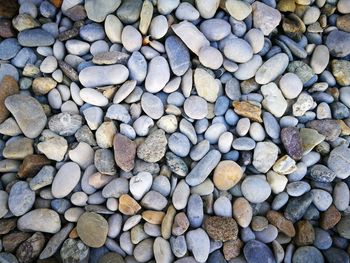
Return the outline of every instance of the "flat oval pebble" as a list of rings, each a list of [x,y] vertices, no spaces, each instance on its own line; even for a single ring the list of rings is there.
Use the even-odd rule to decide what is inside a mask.
[[[93,66],[85,68],[79,73],[79,79],[83,86],[87,88],[94,88],[98,86],[113,85],[123,83],[127,79],[129,75],[129,71],[125,66],[121,65],[113,65],[109,66]]]
[[[145,87],[148,92],[153,93],[160,92],[158,91],[162,90],[169,80],[170,78],[170,71],[168,63],[164,58],[160,56],[155,56],[150,62],[148,67],[148,71],[145,82]]]
[[[281,53],[274,56],[265,62],[258,70],[255,76],[255,81],[260,84],[266,84],[274,80],[280,75],[284,72],[288,65],[289,60],[287,55],[283,53]]]
[[[159,119],[164,113],[164,107],[162,101],[156,96],[150,93],[147,93],[147,92],[143,94],[141,98],[141,106],[143,110],[147,115],[153,119]]]
[[[253,51],[249,43],[244,40],[238,38],[234,38],[236,39],[233,39],[225,45],[224,50],[224,55],[229,59],[235,62],[242,63],[244,63],[250,60],[253,56]]]
[[[266,180],[256,175],[254,176],[250,176],[248,177],[242,182],[241,189],[243,196],[249,201],[253,203],[260,203],[265,201],[270,195],[271,194],[271,190],[270,186],[266,181]]]
[[[78,183],[80,179],[81,173],[79,166],[75,163],[73,162],[69,162],[65,164],[64,164],[58,171],[53,181],[51,192],[52,190],[52,195],[56,198],[62,198],[68,195],[74,188]]]

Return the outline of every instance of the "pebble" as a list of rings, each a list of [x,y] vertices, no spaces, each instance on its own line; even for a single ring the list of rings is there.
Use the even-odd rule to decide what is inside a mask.
[[[182,41],[178,37],[174,36],[168,36],[165,42],[165,49],[169,60],[169,64],[172,71],[175,75],[180,76],[184,75],[188,69],[190,65],[190,57],[189,52],[187,48]]]
[[[79,237],[87,246],[96,248],[101,246],[105,243],[108,231],[108,223],[101,215],[91,212],[86,212],[80,216],[76,226],[77,233]]]
[[[62,198],[68,195],[74,188],[78,183],[80,179],[81,173],[79,166],[75,163],[73,162],[69,162],[65,164],[58,170],[58,171],[53,180],[52,185],[51,191],[53,196],[56,198]]]
[[[258,176],[249,176],[243,180],[241,187],[241,190],[244,197],[249,201],[253,203],[261,203],[265,201],[270,195],[271,193],[271,189],[270,185],[266,182],[266,180]]]
[[[109,66],[95,66],[87,67],[80,71],[79,75],[79,79],[83,86],[87,88],[94,88],[97,86],[114,85],[122,83],[127,79],[129,75],[129,71],[125,66],[121,65],[111,65]]]
[[[252,240],[248,242],[244,246],[243,250],[244,256],[248,263],[252,263],[254,262],[258,263],[269,262],[274,262],[275,260],[272,252],[268,246],[261,242],[256,240]]]
[[[278,156],[278,147],[274,144],[270,142],[258,142],[254,150],[253,160],[253,164],[255,168],[259,171],[263,173],[266,173],[272,166],[276,161]]]
[[[229,59],[235,62],[240,63],[244,63],[249,61],[253,56],[253,51],[251,47],[248,42],[244,40],[239,38],[234,38],[236,39],[233,39],[224,46],[224,50],[223,51],[225,56]]]
[[[279,81],[279,86],[283,94],[286,99],[296,99],[301,92],[303,87],[303,84],[297,75],[293,73],[285,73],[287,74],[283,75]],[[319,63],[316,64],[319,65]]]
[[[287,102],[284,98],[281,91],[278,89],[277,85],[273,83],[268,83],[270,84],[264,85],[261,87],[261,91],[264,97],[264,99],[262,102],[263,107],[266,109],[276,117],[282,117],[287,108]]]
[[[89,0],[87,1],[86,1],[84,6],[87,14],[87,17],[91,20],[96,22],[100,22],[104,21],[106,17],[109,13],[113,13],[120,5],[122,1],[109,1],[105,2],[100,0]]]
[[[141,47],[142,43],[142,37],[139,31],[132,26],[128,25],[123,28],[121,36],[121,41],[126,50],[130,52],[138,51]]]
[[[248,17],[251,14],[252,10],[252,6],[247,3],[235,0],[228,0],[230,1],[226,1],[225,6],[230,15],[237,20],[241,21]]]
[[[207,259],[209,255],[210,243],[209,237],[208,236],[204,230],[200,228],[197,228],[197,229],[187,232],[186,236],[186,240],[187,246],[190,251],[192,251],[194,257],[196,261],[201,262],[206,262]]]
[[[328,47],[330,54],[336,57],[345,57],[350,54],[350,47],[349,43],[350,33],[337,30],[332,30],[327,37],[326,42],[326,46]]]
[[[18,34],[18,41],[21,46],[28,47],[50,46],[55,42],[54,38],[51,34],[44,30],[39,28],[34,28],[36,29],[30,29],[22,31]]]
[[[253,210],[249,202],[245,198],[241,197],[240,197],[233,202],[232,211],[233,209],[233,216],[235,220],[236,220],[238,225],[244,228],[248,227],[252,220],[253,214]]]
[[[199,50],[199,52],[198,56],[201,63],[205,66],[211,69],[217,69],[222,65],[223,61],[223,57],[221,53],[216,49],[212,47],[208,46],[205,46]]]
[[[182,23],[172,25],[171,27],[175,33],[184,43],[189,49],[197,55],[199,54],[199,50],[204,46],[209,46],[209,42],[202,32],[199,31],[194,25],[187,21],[180,22]],[[201,13],[200,9],[199,12]]]
[[[215,79],[210,73],[203,69],[198,68],[195,70],[194,77],[194,82],[195,86],[198,96],[202,97],[203,98],[209,102],[215,102],[218,96],[219,89],[219,85],[217,81]]]
[[[131,24],[135,22],[136,22],[139,17],[140,12],[142,5],[142,1],[136,0],[138,1],[127,0],[129,1],[123,1],[119,8],[118,7],[117,14],[118,18],[125,24]]]
[[[158,162],[165,154],[167,142],[164,131],[159,129],[149,135],[146,139],[137,149],[137,157],[141,159],[148,162]]]
[[[146,192],[150,190],[151,186],[152,186],[153,178],[151,174],[147,172],[141,172],[131,178],[129,184],[130,191],[135,199],[138,200],[142,199]]]
[[[190,142],[186,136],[181,133],[175,132],[168,138],[168,146],[171,151],[175,154],[180,157],[184,157],[188,155],[190,150]]]
[[[153,119],[159,119],[164,113],[164,106],[161,100],[156,96],[150,93],[146,93],[148,92],[144,93],[143,94],[141,98],[141,105],[142,109],[147,115]]]
[[[191,4],[186,2],[183,2],[179,4],[179,5],[176,9],[175,15],[178,19],[183,20],[193,21],[198,19],[200,15],[198,10],[192,5]]]
[[[38,231],[48,233],[56,233],[60,230],[61,226],[61,222],[59,216],[55,211],[49,209],[43,208],[39,208],[41,209],[35,209],[27,213],[19,218],[17,222],[17,226],[19,230],[24,231]]]
[[[255,77],[255,81],[260,84],[266,84],[274,80],[285,71],[288,65],[288,57],[285,53],[281,53],[272,57],[265,62],[261,66],[256,73]]]
[[[221,156],[221,154],[216,150],[211,150],[202,158],[192,170],[186,177],[186,181],[189,185],[194,186],[195,186],[203,182],[209,175],[212,170],[216,167],[220,160]]]
[[[324,259],[320,251],[316,248],[312,246],[302,246],[304,247],[299,247],[294,253],[293,258],[293,262],[298,263],[304,262],[305,260],[309,262],[324,262]]]
[[[18,181],[20,182],[15,183],[11,188],[8,199],[8,205],[9,209],[13,215],[17,216],[21,216],[27,212],[31,209],[34,203],[35,199],[35,192],[30,189],[28,183],[22,181]]]
[[[45,126],[47,121],[47,118],[40,103],[34,98],[26,95],[21,95],[13,95],[6,98],[5,103],[6,108],[9,110],[16,120],[20,128],[26,137],[31,138],[35,138],[41,133]]]
[[[335,172],[337,178],[347,178],[350,174],[348,169],[350,164],[345,157],[349,154],[350,150],[345,146],[338,146],[331,151],[328,160],[328,166],[331,170]]]
[[[254,2],[252,5],[252,10],[254,25],[255,28],[259,28],[264,34],[266,36],[268,36],[279,24],[281,20],[281,13],[277,10],[261,2]]]
[[[155,56],[150,62],[148,66],[148,70],[147,75],[145,81],[145,88],[148,92],[153,93],[159,92],[159,91],[163,89],[168,82],[170,78],[170,72],[169,65],[165,58],[160,56]]]

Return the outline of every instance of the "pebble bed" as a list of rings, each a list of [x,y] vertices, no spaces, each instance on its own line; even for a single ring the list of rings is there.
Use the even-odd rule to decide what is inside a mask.
[[[349,263],[350,235],[350,0],[49,0],[0,0],[0,262],[7,263],[89,263],[135,263],[140,262],[175,263],[324,263]]]

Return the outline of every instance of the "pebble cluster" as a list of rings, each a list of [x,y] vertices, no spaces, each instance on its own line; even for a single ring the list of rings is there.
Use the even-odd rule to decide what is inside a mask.
[[[350,60],[350,0],[63,0],[0,0],[0,262],[13,263],[79,263],[129,263],[146,262],[169,263],[246,263],[349,263],[350,243]]]

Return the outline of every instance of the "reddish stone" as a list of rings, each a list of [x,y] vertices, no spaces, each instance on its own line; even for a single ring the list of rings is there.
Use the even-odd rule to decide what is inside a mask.
[[[134,142],[125,136],[119,133],[115,135],[113,144],[114,146],[114,155],[117,166],[121,168],[123,170],[127,172],[131,171],[134,167],[135,156],[136,152],[136,146],[135,142]]]
[[[33,177],[34,176],[38,173],[43,166],[50,164],[50,160],[48,159],[43,155],[39,155],[33,154],[34,155],[30,155],[26,156],[21,165],[19,168],[18,175],[21,178]]]
[[[19,6],[16,0],[0,0],[0,17],[11,18],[15,16],[18,12]]]
[[[0,18],[0,37],[5,38],[10,38],[15,36],[16,34],[14,29],[13,29],[11,20],[9,19],[4,18]]]

